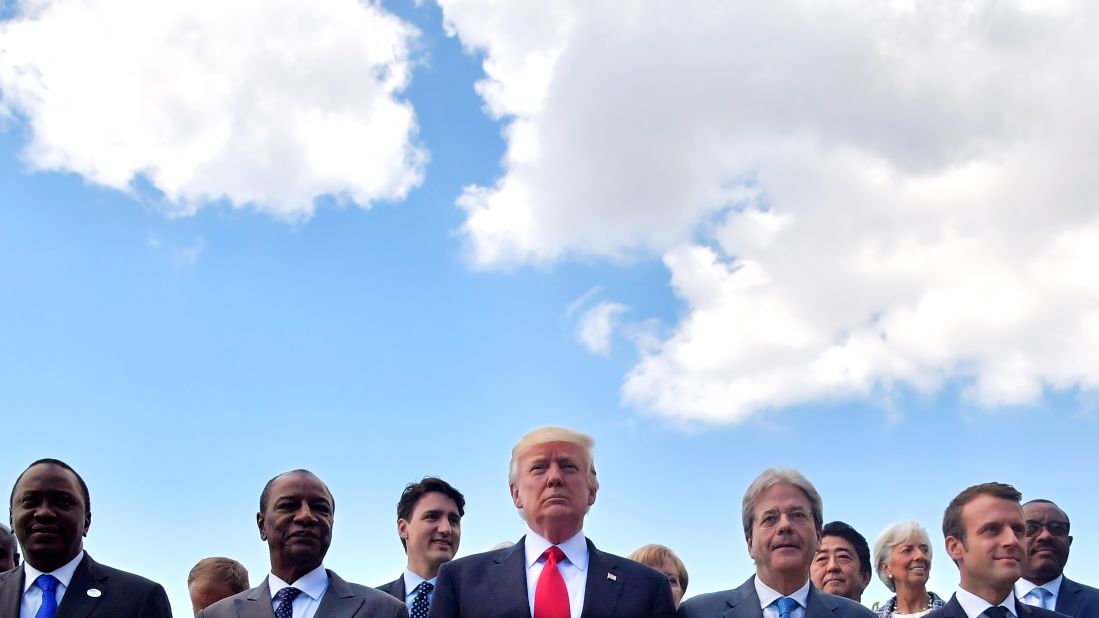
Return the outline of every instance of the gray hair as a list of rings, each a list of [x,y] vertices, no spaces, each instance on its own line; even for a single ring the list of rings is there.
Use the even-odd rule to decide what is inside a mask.
[[[791,485],[801,490],[809,500],[811,513],[818,535],[823,526],[823,506],[821,497],[813,485],[797,470],[790,468],[769,468],[760,474],[749,486],[744,496],[742,504],[742,518],[745,537],[749,538],[751,534],[754,512],[758,499],[763,492],[776,485],[783,484]]]
[[[925,541],[928,548],[927,555],[929,562],[932,557],[932,549],[927,530],[914,520],[893,524],[881,533],[874,545],[873,552],[875,573],[891,592],[896,592],[895,584],[882,569],[882,565],[889,560],[893,549],[896,545],[910,538],[919,537]]]

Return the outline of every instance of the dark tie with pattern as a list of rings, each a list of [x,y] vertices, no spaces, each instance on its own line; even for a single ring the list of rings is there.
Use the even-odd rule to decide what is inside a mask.
[[[47,574],[42,574],[36,578],[35,585],[42,590],[42,602],[40,608],[35,614],[35,618],[53,618],[57,610],[56,589],[59,582],[53,575]]]
[[[1009,618],[1009,613],[1006,607],[998,606],[994,606],[996,607],[991,607],[984,611],[984,615],[988,618]]]
[[[293,614],[293,601],[302,591],[292,587],[287,587],[278,591],[273,599],[279,602],[275,609],[275,614],[276,618],[292,618]]]
[[[427,581],[423,581],[413,591],[416,595],[410,609],[410,618],[427,618],[429,609],[428,595],[433,589],[434,585]]]

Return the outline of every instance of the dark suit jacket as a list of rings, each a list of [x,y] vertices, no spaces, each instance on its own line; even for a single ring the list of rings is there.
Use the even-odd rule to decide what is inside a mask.
[[[139,576],[99,564],[86,552],[77,567],[55,614],[55,618],[171,618],[172,613],[165,591],[161,585]],[[0,575],[0,615],[4,618],[19,618],[24,579],[24,565]],[[89,596],[88,591],[95,589],[99,592],[99,596]]]
[[[1076,618],[1086,618],[1099,617],[1099,589],[1081,584],[1063,577],[1055,609],[1059,613]]]
[[[356,584],[346,582],[332,571],[328,569],[329,585],[318,606],[315,618],[409,618],[405,604],[380,591]],[[220,601],[200,612],[199,618],[274,618],[269,581],[266,577],[261,585]]]
[[[752,576],[743,584],[735,589],[699,595],[684,601],[679,610],[678,617],[683,618],[761,618],[763,614]],[[825,593],[811,584],[806,603],[805,618],[876,618],[876,614],[866,607],[851,600]]]
[[[439,572],[429,614],[429,618],[530,618],[526,572],[524,538],[513,546],[466,557],[443,564]],[[676,614],[667,577],[653,569],[630,560],[600,551],[588,540],[589,559],[582,616],[586,618],[673,618]]]
[[[1016,599],[1015,603],[1017,614],[1020,618],[1064,618],[1064,614],[1028,605]],[[978,618],[968,616],[957,600],[956,595],[953,595],[945,607],[931,612],[924,618]]]
[[[402,602],[406,600],[406,595],[404,578],[402,573],[396,580],[380,586],[377,589],[390,595]]]

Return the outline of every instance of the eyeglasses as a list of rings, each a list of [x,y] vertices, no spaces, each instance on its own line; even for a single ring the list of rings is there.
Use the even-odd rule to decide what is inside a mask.
[[[785,515],[788,521],[793,525],[799,526],[807,524],[810,520],[810,515],[804,509],[791,509],[784,513],[777,511],[769,511],[757,516],[756,520],[761,528],[772,528],[776,526],[780,523],[782,515]]]
[[[1044,527],[1052,536],[1063,537],[1069,535],[1070,526],[1068,522],[1056,521],[1051,521],[1044,524],[1035,520],[1029,520],[1025,522],[1025,536],[1037,536]]]

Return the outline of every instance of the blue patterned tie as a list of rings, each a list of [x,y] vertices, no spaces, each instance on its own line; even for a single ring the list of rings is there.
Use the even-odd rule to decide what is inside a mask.
[[[278,591],[273,599],[280,601],[279,605],[275,609],[275,614],[276,618],[292,618],[293,612],[293,608],[292,604],[294,599],[301,593],[301,590],[291,587],[287,587]]]
[[[1025,596],[1023,600],[1028,604],[1046,609],[1052,609],[1047,606],[1047,599],[1050,598],[1052,593],[1040,586],[1035,588]]]
[[[424,580],[412,591],[417,594],[410,608],[410,618],[427,618],[429,608],[428,595],[433,589],[434,585]]]
[[[788,597],[781,597],[776,602],[779,613],[779,618],[791,618],[793,610],[799,606],[798,602],[792,598]]]
[[[40,607],[34,618],[53,618],[57,610],[56,589],[59,582],[57,578],[49,574],[42,574],[37,577],[35,581],[35,585],[42,590],[42,602]]]

